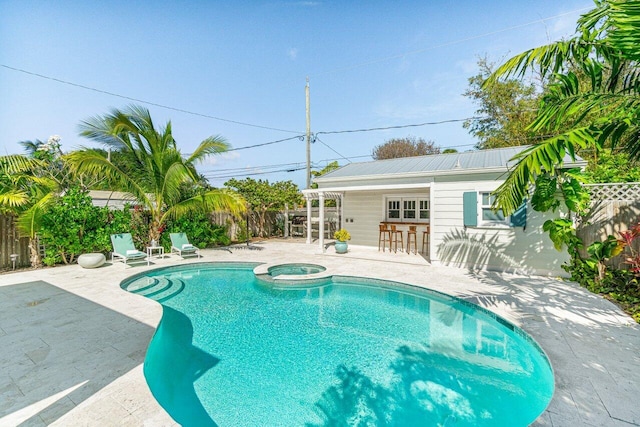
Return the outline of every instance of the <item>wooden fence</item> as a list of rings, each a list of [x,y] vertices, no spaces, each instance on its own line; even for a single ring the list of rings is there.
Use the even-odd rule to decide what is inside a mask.
[[[247,218],[238,219],[227,213],[212,213],[212,222],[219,225],[226,225],[229,229],[229,236],[233,241],[238,240],[238,236],[246,236]],[[265,216],[265,221],[264,228],[267,236],[290,236],[290,233],[285,234],[284,228],[288,226],[285,220],[285,212],[272,211],[268,211]],[[249,226],[251,233],[254,237],[258,235],[258,214],[255,212],[249,212]],[[332,221],[337,224],[338,214],[338,209],[334,207],[327,207],[325,210],[325,218]],[[287,211],[290,220],[295,217],[306,219],[307,212],[306,209],[291,209]],[[312,208],[312,218],[318,218],[319,214],[318,208]]]
[[[11,256],[16,255],[18,256],[15,263],[15,267],[26,267],[30,266],[29,246],[29,238],[25,237],[20,237],[15,225],[14,217],[7,215],[0,215],[0,269],[9,269],[13,267]]]
[[[246,214],[241,220],[230,214],[222,212],[214,212],[211,216],[213,224],[228,226],[228,235],[231,240],[236,241],[239,236],[246,236],[247,218]],[[268,236],[278,235],[278,222],[282,223],[284,219],[282,213],[269,211],[265,216],[265,220],[264,229]],[[258,215],[255,211],[248,214],[248,223],[251,233],[254,237],[258,235]]]

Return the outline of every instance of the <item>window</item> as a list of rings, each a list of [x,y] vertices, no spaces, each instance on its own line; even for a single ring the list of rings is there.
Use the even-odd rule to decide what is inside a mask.
[[[416,219],[416,200],[414,199],[403,199],[403,219],[408,220],[412,220]]]
[[[421,199],[420,201],[419,199],[419,219],[424,220],[429,220],[430,217],[429,200],[425,199]]]
[[[401,203],[400,199],[389,199],[387,205],[387,219],[390,220],[394,220],[392,219],[399,220],[400,218],[400,203]]]
[[[502,210],[495,211],[491,208],[495,200],[495,196],[488,192],[481,192],[480,216],[482,223],[487,224],[504,224],[506,223],[504,214]]]
[[[525,231],[527,223],[527,201],[525,200],[521,206],[510,216],[505,218],[504,213],[500,210],[495,211],[490,208],[496,199],[490,191],[483,192],[469,191],[463,193],[463,223],[465,227],[499,226],[518,227],[522,227]]]
[[[408,197],[386,198],[386,221],[407,222],[429,222],[430,216],[430,206],[428,198]]]

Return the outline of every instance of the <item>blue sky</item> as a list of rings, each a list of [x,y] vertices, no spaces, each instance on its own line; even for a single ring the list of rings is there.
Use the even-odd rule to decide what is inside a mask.
[[[518,52],[573,34],[577,18],[594,4],[586,0],[490,1],[369,1],[197,1],[191,2],[111,1],[107,2],[0,0],[0,126],[3,154],[23,152],[18,141],[42,139],[59,134],[64,151],[94,144],[78,136],[78,124],[87,118],[108,113],[113,108],[123,108],[135,101],[103,93],[107,92],[156,104],[147,106],[159,126],[171,119],[174,135],[182,152],[187,154],[209,135],[223,135],[234,148],[273,142],[305,133],[305,78],[310,78],[312,132],[328,132],[464,119],[473,115],[477,106],[462,95],[468,85],[468,78],[477,73],[476,61],[482,55],[497,63]],[[305,143],[296,138],[289,141],[226,153],[198,166],[214,185],[220,186],[231,176],[277,180],[292,180],[302,188],[305,184]],[[320,169],[329,161],[367,161],[373,148],[391,138],[411,135],[429,140],[444,148],[471,149],[476,142],[459,121],[452,123],[382,131],[320,135],[312,147],[313,168]],[[58,79],[98,91],[62,83]]]

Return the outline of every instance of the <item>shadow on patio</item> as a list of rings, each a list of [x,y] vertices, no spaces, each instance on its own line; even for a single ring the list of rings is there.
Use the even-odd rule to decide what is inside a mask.
[[[2,315],[0,322],[0,379],[0,425],[16,425],[26,422],[30,425],[50,424],[127,372],[142,364],[154,329],[133,319],[56,287],[44,281],[36,281],[0,287],[0,311]],[[137,408],[127,408],[131,413]]]

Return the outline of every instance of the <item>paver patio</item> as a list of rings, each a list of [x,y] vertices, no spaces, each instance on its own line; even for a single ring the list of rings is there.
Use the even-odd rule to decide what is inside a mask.
[[[231,250],[204,250],[202,259],[181,260],[176,256],[154,259],[151,266],[125,267],[121,262],[96,269],[83,269],[77,265],[19,272],[0,275],[0,425],[54,425],[73,426],[92,425],[171,426],[176,424],[154,400],[143,377],[142,366],[147,346],[162,315],[160,305],[143,297],[122,291],[119,286],[121,280],[133,274],[166,265],[208,261],[307,262],[322,264],[335,274],[383,278],[426,287],[460,297],[489,309],[513,322],[533,336],[547,353],[555,370],[556,388],[551,404],[535,424],[539,426],[619,426],[640,425],[640,408],[636,400],[640,393],[640,327],[613,304],[571,283],[550,278],[532,277],[431,266],[419,256],[402,253],[380,253],[374,248],[350,246],[350,254],[336,255],[330,247],[326,254],[320,254],[317,246],[291,241],[274,240]]]

